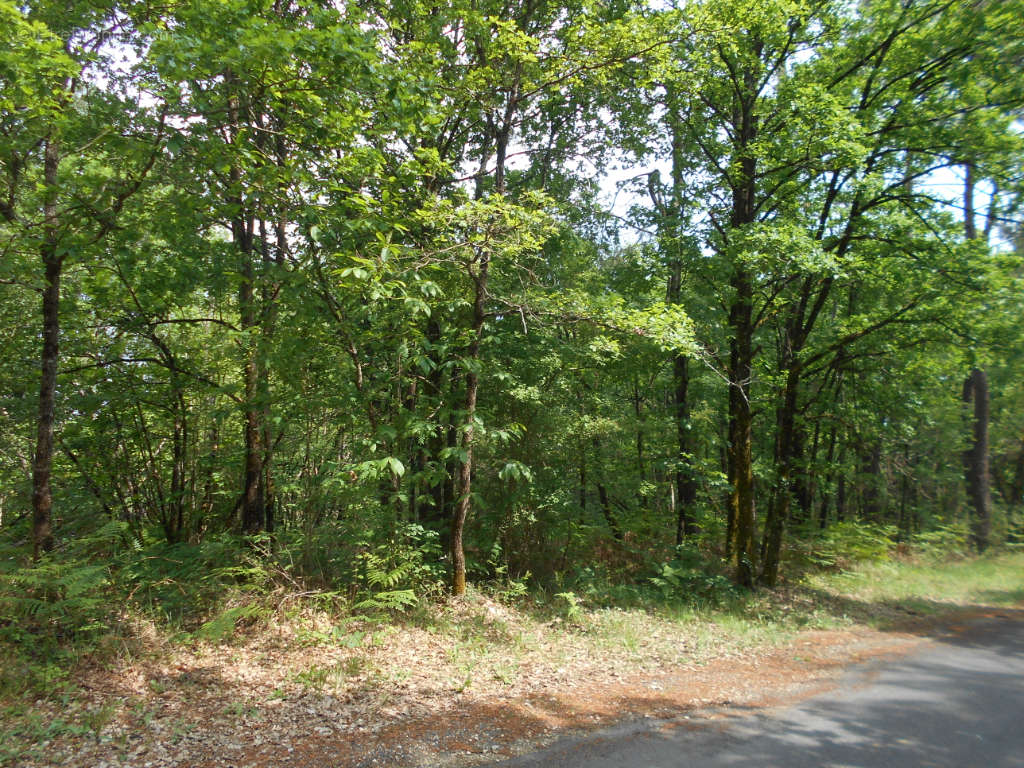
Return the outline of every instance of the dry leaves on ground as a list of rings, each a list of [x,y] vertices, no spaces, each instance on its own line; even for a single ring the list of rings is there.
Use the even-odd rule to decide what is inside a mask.
[[[308,616],[263,626],[228,645],[173,646],[113,669],[86,669],[79,675],[84,694],[65,707],[37,701],[42,715],[78,725],[38,747],[24,768],[57,765],[73,768],[113,768],[323,766],[456,766],[477,764],[534,747],[559,731],[600,727],[625,718],[664,716],[731,705],[758,706],[824,688],[850,662],[866,655],[905,651],[921,640],[913,634],[882,633],[862,628],[809,632],[740,642],[710,621],[675,623],[638,612],[589,611],[576,626],[560,620],[542,622],[478,595],[470,600],[439,608],[430,621],[399,626],[349,621],[341,635],[334,634],[327,616]]]

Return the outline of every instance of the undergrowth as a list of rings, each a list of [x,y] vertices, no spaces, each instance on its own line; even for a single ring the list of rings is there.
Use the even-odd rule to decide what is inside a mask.
[[[211,536],[198,543],[168,544],[155,535],[142,541],[125,525],[111,520],[33,563],[26,557],[23,544],[0,541],[0,702],[21,702],[42,696],[50,699],[73,694],[74,669],[81,662],[152,651],[136,635],[140,620],[153,627],[164,641],[183,643],[227,643],[272,621],[293,622],[301,642],[358,648],[369,626],[412,624],[453,632],[433,606],[444,593],[446,568],[437,534],[417,525],[398,525],[389,537],[375,540],[343,530],[317,532],[322,549],[311,557],[308,537],[288,534],[251,539],[228,535]],[[964,559],[965,531],[947,527],[906,543],[892,527],[840,523],[823,532],[811,531],[795,537],[786,554],[790,584],[777,592],[745,592],[731,583],[727,564],[702,540],[659,553],[625,542],[612,558],[595,558],[543,581],[526,573],[515,579],[499,568],[476,592],[542,625],[560,624],[567,633],[605,632],[610,642],[633,643],[646,632],[630,616],[674,624],[708,624],[756,643],[805,626],[826,626],[864,617],[896,604],[939,605],[942,600],[1024,601],[1024,585],[1006,586],[1007,563],[1022,564],[1024,553]],[[328,617],[326,625],[301,629],[301,617],[312,612]],[[354,672],[346,668],[331,674],[340,679]]]

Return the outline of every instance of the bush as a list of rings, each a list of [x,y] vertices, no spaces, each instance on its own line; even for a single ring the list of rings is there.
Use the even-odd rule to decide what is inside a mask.
[[[441,559],[441,549],[438,533],[414,522],[399,526],[391,540],[374,544],[368,541],[356,559],[360,599],[353,607],[359,611],[374,610],[402,611],[416,603],[419,598],[437,596],[443,591],[446,579],[446,572]]]
[[[736,597],[736,587],[726,576],[697,568],[689,567],[677,560],[662,564],[658,574],[649,578],[649,582],[657,588],[662,598],[667,601],[707,605],[719,605],[727,602]]]
[[[813,564],[822,568],[842,570],[858,563],[883,561],[888,558],[896,543],[897,530],[895,526],[852,522],[840,522],[831,526],[818,538],[813,541],[807,559]]]
[[[943,525],[932,530],[915,535],[911,541],[912,548],[924,557],[939,560],[948,558],[953,555],[963,555],[967,546],[968,536],[966,524],[955,525]]]
[[[120,601],[112,599],[112,582],[109,555],[102,555],[123,543],[127,528],[121,523],[109,522],[93,534],[76,540],[71,548],[47,553],[36,562],[29,561],[16,547],[0,548],[0,639],[36,651],[41,641],[48,651],[53,642],[80,642],[106,629],[112,623]]]
[[[721,605],[736,597],[738,588],[720,571],[721,564],[718,560],[710,559],[694,543],[684,543],[676,548],[674,558],[670,561],[655,565],[656,572],[648,578],[648,582],[655,587],[661,599],[672,602],[708,605]]]
[[[137,546],[121,552],[115,577],[122,592],[142,609],[181,629],[189,630],[209,619],[210,615],[223,606],[227,598],[244,592],[253,596],[268,593],[275,584],[276,568],[267,555],[269,541],[250,541],[228,534],[209,537],[198,544],[190,543],[167,544],[162,538],[147,546]]]

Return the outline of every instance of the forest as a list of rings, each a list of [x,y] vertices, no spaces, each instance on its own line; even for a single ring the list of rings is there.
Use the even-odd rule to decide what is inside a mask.
[[[497,581],[563,592],[595,583],[607,592],[669,583],[680,595],[774,587],[805,567],[833,565],[837,543],[906,552],[923,542],[974,550],[1013,545],[1024,538],[1024,140],[1024,4],[1017,0],[559,0],[220,0],[0,1],[0,635],[15,644],[86,636],[118,606],[142,602],[179,618],[224,587],[267,579],[389,611]]]

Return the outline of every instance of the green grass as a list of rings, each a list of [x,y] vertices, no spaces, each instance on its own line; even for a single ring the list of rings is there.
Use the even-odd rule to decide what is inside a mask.
[[[680,658],[679,643],[685,643],[689,660],[698,661],[715,655],[784,644],[803,629],[838,629],[858,623],[884,628],[914,616],[935,616],[968,607],[1011,606],[1024,603],[1024,552],[1007,552],[981,557],[942,562],[902,560],[868,561],[841,572],[810,571],[797,583],[778,590],[739,593],[712,606],[683,600],[648,603],[641,607],[624,607],[584,611],[580,620],[591,628],[596,645],[631,656],[654,653],[667,659]]]
[[[349,679],[364,673],[371,666],[366,658],[359,654],[354,654],[332,665],[313,665],[295,674],[294,680],[310,690],[319,691],[332,690],[343,688]]]
[[[854,619],[885,626],[893,617],[893,611],[910,611],[917,614],[934,615],[964,607],[1009,607],[1024,603],[1024,552],[1003,552],[981,557],[936,563],[892,560],[880,563],[865,564],[854,570],[840,573],[807,575],[802,581],[802,587],[813,594],[821,594],[831,599],[833,615],[850,615]]]
[[[953,559],[937,551],[919,559],[871,559],[851,564],[845,550],[826,567],[811,563],[802,575],[778,589],[747,592],[734,588],[717,573],[705,577],[696,563],[682,562],[656,572],[658,576],[619,584],[610,579],[576,580],[572,591],[539,589],[509,597],[471,588],[469,599],[452,603],[420,602],[405,614],[367,618],[344,615],[344,605],[296,599],[288,614],[276,614],[295,629],[295,642],[302,646],[346,648],[351,652],[340,661],[310,665],[280,684],[297,683],[313,692],[356,688],[389,697],[388,682],[410,677],[409,669],[392,665],[378,653],[390,637],[421,630],[439,637],[448,651],[440,672],[452,690],[485,689],[494,682],[511,687],[543,670],[590,664],[604,669],[655,670],[785,644],[802,630],[846,627],[857,624],[886,628],[905,622],[980,607],[1004,607],[1024,604],[1024,552],[1000,552],[978,558]],[[117,714],[116,707],[101,704],[91,709],[78,706],[74,669],[84,660],[93,665],[115,656],[123,659],[130,653],[159,654],[162,642],[182,627],[181,622],[154,623],[151,614],[135,605],[154,631],[149,639],[114,636],[110,644],[94,633],[72,635],[78,644],[41,646],[26,642],[18,623],[8,623],[0,649],[0,766],[19,764],[19,751],[60,737],[97,737]],[[258,634],[275,600],[256,590],[247,603],[238,590],[223,590],[224,597],[191,617],[188,638],[228,646],[241,625]],[[61,708],[59,717],[46,718],[32,703],[38,699],[75,703]]]

